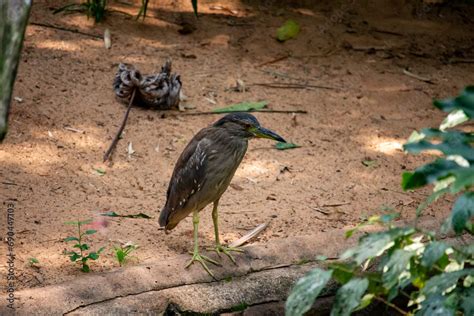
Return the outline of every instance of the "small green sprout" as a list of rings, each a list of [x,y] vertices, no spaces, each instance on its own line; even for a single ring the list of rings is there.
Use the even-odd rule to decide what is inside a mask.
[[[123,265],[127,260],[127,258],[131,252],[132,252],[138,248],[138,246],[130,243],[126,243],[128,244],[118,246],[114,246],[115,254],[120,266],[124,266]]]
[[[65,251],[64,255],[68,255],[72,262],[78,262],[82,264],[81,270],[84,272],[89,272],[90,268],[88,264],[88,260],[96,260],[99,258],[99,254],[106,248],[102,246],[97,252],[90,251],[89,245],[83,242],[84,236],[94,234],[98,231],[92,229],[81,231],[81,226],[88,224],[92,222],[92,220],[86,220],[84,221],[78,221],[66,222],[66,224],[71,225],[77,226],[78,233],[76,237],[74,236],[70,236],[64,239],[65,242],[75,242],[72,248],[77,248],[77,251]]]

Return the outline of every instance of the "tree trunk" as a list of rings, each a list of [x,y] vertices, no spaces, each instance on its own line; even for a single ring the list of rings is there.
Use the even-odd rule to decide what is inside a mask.
[[[8,118],[9,110],[13,88],[18,66],[22,44],[31,6],[31,0],[8,0],[0,2],[0,143],[6,135],[8,126]]]

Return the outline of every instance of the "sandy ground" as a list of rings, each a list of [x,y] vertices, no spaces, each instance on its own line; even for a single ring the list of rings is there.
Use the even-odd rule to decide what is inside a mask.
[[[130,62],[145,73],[156,72],[167,58],[172,58],[174,71],[181,75],[185,92],[196,111],[205,111],[243,101],[268,100],[270,109],[305,110],[307,114],[255,114],[262,124],[303,147],[279,152],[269,140],[253,140],[232,184],[220,202],[221,233],[225,241],[233,241],[264,221],[271,223],[255,242],[352,227],[369,215],[390,211],[400,212],[403,220],[412,220],[417,205],[429,194],[428,190],[403,193],[400,187],[401,173],[430,160],[430,156],[407,156],[400,147],[414,129],[438,126],[444,116],[431,105],[432,98],[452,96],[474,80],[474,64],[447,62],[453,58],[474,58],[473,23],[466,11],[426,7],[389,11],[350,3],[281,7],[268,0],[253,6],[250,1],[200,1],[200,19],[195,21],[189,1],[164,1],[149,10],[149,18],[139,22],[123,14],[114,13],[104,22],[96,25],[81,14],[53,15],[51,10],[67,2],[35,1],[30,22],[46,23],[100,35],[109,27],[112,35],[112,49],[105,50],[103,40],[35,25],[28,26],[14,96],[19,98],[12,103],[9,135],[0,148],[0,196],[2,200],[15,199],[16,265],[17,289],[47,285],[77,277],[83,272],[62,253],[71,246],[61,240],[75,232],[65,221],[94,218],[104,211],[114,211],[120,214],[146,213],[154,219],[108,219],[107,227],[87,240],[94,250],[106,245],[104,255],[90,266],[94,272],[118,267],[112,252],[113,245],[131,241],[139,246],[130,264],[184,253],[192,246],[192,223],[189,217],[167,236],[158,228],[157,219],[175,162],[183,148],[197,131],[218,119],[218,115],[187,116],[177,112],[161,112],[136,108],[132,110],[125,132],[110,163],[102,164],[102,157],[121,121],[125,107],[115,100],[111,85],[119,62]],[[288,17],[297,20],[302,28],[298,38],[279,44],[274,38],[275,31]],[[214,243],[210,208],[201,213],[200,241],[203,246]],[[254,85],[276,82],[322,85],[334,88],[278,89]],[[440,220],[449,213],[449,198],[427,209],[423,216]],[[178,34],[182,21],[191,21],[197,28],[191,35]],[[418,75],[432,79],[433,83],[427,83],[402,74],[405,68]],[[112,8],[134,14],[138,8],[112,2]],[[248,86],[245,92],[231,91],[237,78]],[[0,261],[0,285],[5,286],[6,260]],[[1,211],[1,234],[5,235],[6,211]],[[128,157],[127,146],[131,142],[136,153]],[[36,268],[28,265],[29,257],[39,260]],[[72,132],[64,127],[72,127],[85,133]],[[1,242],[0,252],[5,254],[6,244]],[[96,173],[98,167],[106,171],[104,175]],[[283,56],[290,57],[263,65]]]

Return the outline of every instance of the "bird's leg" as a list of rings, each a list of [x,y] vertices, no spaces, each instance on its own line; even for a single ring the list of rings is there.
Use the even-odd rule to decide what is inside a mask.
[[[236,262],[232,255],[231,255],[230,251],[243,252],[243,250],[238,248],[232,247],[223,246],[220,242],[218,224],[218,209],[217,211],[219,200],[218,200],[214,202],[213,206],[212,217],[214,226],[215,236],[215,241],[216,245],[214,249],[210,249],[215,251],[219,255],[222,251],[222,253],[226,254],[233,263],[236,264]]]
[[[207,266],[205,262],[206,261],[207,261],[216,265],[220,265],[219,263],[213,260],[206,256],[202,255],[199,253],[198,242],[198,231],[199,219],[199,215],[197,210],[195,210],[193,214],[193,218],[194,238],[194,250],[192,253],[192,258],[186,266],[187,269],[192,263],[196,261],[200,263],[207,272],[213,277],[215,276],[213,274]]]

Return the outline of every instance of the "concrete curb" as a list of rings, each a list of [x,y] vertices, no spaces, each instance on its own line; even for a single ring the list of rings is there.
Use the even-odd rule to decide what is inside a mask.
[[[207,312],[230,309],[234,305],[245,303],[249,305],[284,299],[294,281],[315,265],[314,258],[318,255],[323,255],[329,258],[337,257],[342,250],[355,243],[356,239],[345,240],[343,230],[336,230],[313,236],[298,237],[245,247],[245,253],[236,255],[237,267],[224,258],[225,267],[213,267],[217,281],[212,279],[203,269],[195,264],[187,270],[183,269],[190,256],[181,255],[169,260],[150,262],[105,273],[92,273],[69,282],[45,287],[22,290],[16,293],[15,315],[47,315],[112,313],[116,314],[133,312],[156,313],[164,311],[170,302],[179,305],[181,310],[189,310]],[[0,307],[0,315],[8,315],[13,313],[2,300]],[[217,292],[222,300],[219,304],[213,303],[211,298]],[[269,292],[262,293],[258,289],[268,289]],[[218,290],[210,291],[210,285]],[[302,266],[302,261],[310,264]],[[208,293],[196,295],[192,293]],[[266,293],[271,294],[267,299]]]

